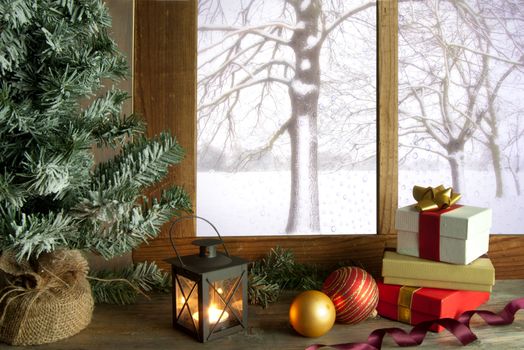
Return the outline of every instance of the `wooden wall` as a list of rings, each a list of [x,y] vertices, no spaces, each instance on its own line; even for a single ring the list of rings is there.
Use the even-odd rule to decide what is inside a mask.
[[[376,277],[380,276],[382,255],[385,247],[394,248],[396,244],[396,234],[386,235],[356,235],[334,236],[302,236],[292,240],[285,236],[249,237],[225,237],[224,240],[227,245],[230,254],[243,257],[251,261],[261,258],[272,248],[277,246],[292,249],[296,257],[297,261],[334,266],[341,262],[351,262],[364,267]],[[511,279],[524,278],[524,236],[518,235],[491,235],[490,240],[490,246],[489,255],[495,267],[497,279]],[[148,246],[144,246],[134,252],[133,257],[135,261],[158,261],[163,268],[168,267],[162,260],[174,256],[174,252],[167,239],[160,238],[152,241]],[[176,240],[177,247],[181,255],[194,254],[198,251],[191,243],[194,238],[181,238]]]
[[[166,180],[150,190],[150,195],[158,195],[160,190],[171,184],[182,185],[190,195],[195,207],[196,172],[196,32],[194,25],[196,21],[196,6],[190,1],[171,1],[137,0],[135,4],[135,45],[133,94],[134,98],[134,111],[142,115],[146,119],[148,136],[156,135],[164,130],[170,130],[187,153],[182,165],[174,167]],[[176,237],[195,237],[195,225],[189,219],[176,226]],[[167,237],[164,229],[160,235],[160,239]]]

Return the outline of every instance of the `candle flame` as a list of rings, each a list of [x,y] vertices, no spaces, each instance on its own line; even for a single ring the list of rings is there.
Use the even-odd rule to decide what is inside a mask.
[[[222,322],[227,320],[229,318],[229,314],[228,312],[218,308],[214,305],[211,305],[208,309],[208,319],[210,324],[214,324],[218,322]],[[192,315],[194,320],[198,322],[199,318],[199,314],[200,313],[196,312]]]

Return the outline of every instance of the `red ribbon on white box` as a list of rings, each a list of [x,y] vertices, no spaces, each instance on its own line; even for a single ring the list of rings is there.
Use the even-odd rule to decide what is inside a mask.
[[[441,215],[457,208],[461,207],[461,205],[453,205],[453,206],[437,211],[424,211],[419,213],[419,257],[425,259],[440,261],[440,225]]]

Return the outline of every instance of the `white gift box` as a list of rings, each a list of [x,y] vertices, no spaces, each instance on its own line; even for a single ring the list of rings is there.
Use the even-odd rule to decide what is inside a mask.
[[[470,263],[487,252],[489,247],[489,237],[492,220],[492,210],[487,208],[483,208],[468,206],[462,206],[441,214],[439,225],[440,234],[438,245],[440,246],[433,249],[439,249],[439,261],[465,265]],[[401,254],[424,258],[428,258],[419,255],[419,244],[420,240],[419,225],[419,212],[414,205],[409,206],[397,209],[395,226],[397,230],[397,252]]]

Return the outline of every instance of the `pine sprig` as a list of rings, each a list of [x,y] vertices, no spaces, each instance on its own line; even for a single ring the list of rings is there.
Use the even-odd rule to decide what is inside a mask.
[[[281,292],[281,286],[277,283],[273,283],[269,282],[267,276],[259,271],[260,272],[250,272],[248,276],[248,296],[250,304],[256,304],[260,305],[265,308],[271,303],[276,302]]]
[[[269,303],[275,302],[278,298],[284,289],[299,290],[321,289],[322,284],[328,272],[314,265],[296,263],[292,251],[277,247],[272,249],[264,259],[252,263],[249,270],[249,287],[248,294],[250,303],[267,307]]]
[[[93,189],[100,190],[119,188],[123,186],[127,187],[131,186],[138,189],[154,184],[167,175],[169,166],[180,162],[184,155],[184,151],[174,138],[167,133],[162,133],[157,137],[149,141],[144,137],[140,137],[132,143],[127,144],[122,150],[120,154],[110,161],[98,164],[93,177],[94,177]]]
[[[19,36],[23,27],[28,25],[34,14],[34,10],[30,1],[24,0],[1,0],[0,7],[1,21],[9,25],[2,26],[0,33],[0,48],[7,47],[14,47],[10,50],[0,50],[0,73],[5,73],[17,69],[27,53],[27,43]]]
[[[122,91],[113,89],[107,92],[105,96],[97,98],[93,102],[83,113],[81,118],[84,122],[89,123],[92,130],[92,134],[96,141],[98,147],[106,147],[125,146],[130,136],[137,135],[141,135],[145,130],[145,125],[141,119],[135,114],[121,116],[120,112],[123,104],[129,97],[127,93]]]
[[[80,231],[84,233],[74,242],[70,240],[69,245],[79,249],[95,251],[107,259],[121,255],[144,243],[149,239],[156,237],[162,225],[173,217],[192,210],[190,199],[182,187],[174,187],[162,193],[160,199],[147,200],[144,196],[142,206],[136,206],[132,203],[124,202],[93,197],[76,207],[77,215],[84,218],[81,222]],[[101,192],[90,192],[94,197]]]
[[[145,197],[143,200],[142,211],[146,217],[159,217],[162,223],[169,221],[173,216],[179,216],[183,213],[192,213],[193,210],[190,197],[181,186],[176,186],[162,192],[159,200],[154,197],[151,201]],[[155,231],[159,230],[159,222],[155,227]]]
[[[73,220],[62,212],[50,212],[46,214],[30,214],[32,215],[21,214],[19,220],[12,219],[10,227],[4,227],[7,231],[8,235],[4,238],[3,246],[9,246],[10,250],[14,251],[16,259],[20,261],[24,259],[28,260],[34,256],[38,256],[44,252],[49,252],[67,246],[67,238],[77,230]]]
[[[18,209],[22,207],[25,201],[24,192],[20,187],[13,183],[15,177],[12,173],[5,171],[4,174],[0,174],[0,197],[1,209],[5,210],[8,206],[14,209]]]
[[[89,277],[94,299],[96,303],[120,304],[120,305],[131,304],[135,302],[138,295],[150,292],[154,290],[164,292],[169,292],[171,284],[170,274],[161,271],[154,262],[144,262],[115,271],[111,270],[105,270],[90,273]]]

